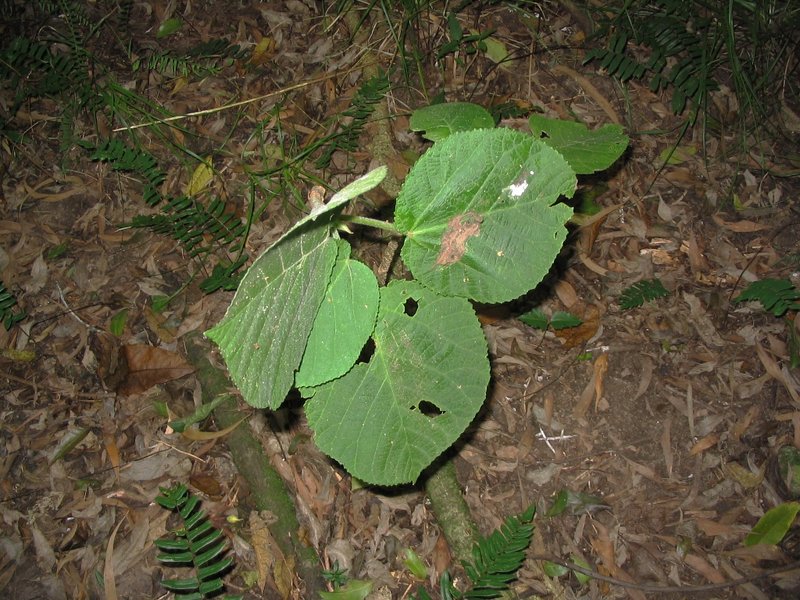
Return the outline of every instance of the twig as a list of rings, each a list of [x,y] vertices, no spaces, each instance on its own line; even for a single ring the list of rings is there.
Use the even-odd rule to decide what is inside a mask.
[[[215,113],[242,106],[299,89],[342,75],[346,75],[356,70],[362,69],[365,65],[358,65],[346,70],[327,74],[310,80],[291,85],[263,95],[213,108],[189,113],[182,115],[176,115],[162,119],[158,119],[143,123],[115,128],[112,132],[128,131],[145,127],[177,121],[192,117]]]

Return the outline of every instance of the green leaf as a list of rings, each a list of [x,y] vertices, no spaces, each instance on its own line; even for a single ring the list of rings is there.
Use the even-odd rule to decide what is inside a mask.
[[[196,578],[188,578],[186,579],[162,580],[161,585],[170,591],[183,592],[197,590],[200,584],[199,580]]]
[[[346,585],[333,592],[327,592],[319,591],[320,595],[323,600],[363,600],[371,593],[373,585],[371,581],[363,580],[349,580]]]
[[[378,186],[387,175],[387,166],[379,166],[368,173],[355,180],[333,195],[331,199],[326,206],[326,209],[334,208],[343,204],[349,200],[354,198]]]
[[[165,538],[161,538],[154,541],[156,547],[167,552],[185,552],[189,550],[189,542],[184,538],[173,540]]]
[[[543,572],[549,577],[553,578],[557,578],[565,575],[570,572],[570,569],[560,564],[554,563],[550,561],[544,561],[543,566]]]
[[[759,520],[744,540],[744,545],[749,546],[760,544],[779,544],[786,534],[800,511],[800,502],[788,502],[779,505],[767,511]]]
[[[343,465],[354,476],[371,484],[392,485],[415,481],[423,469],[454,442],[470,423],[484,401],[489,375],[486,341],[472,306],[464,299],[440,296],[412,281],[394,281],[381,290],[379,314],[373,337],[375,351],[368,362],[356,364],[346,375],[313,390],[313,395],[306,403],[306,413],[318,447]]]
[[[176,32],[181,28],[183,24],[180,18],[170,18],[161,23],[156,34],[157,38],[161,38],[166,37]]]
[[[620,307],[625,310],[641,306],[644,302],[654,300],[668,295],[668,292],[658,278],[649,280],[643,280],[624,290],[620,297]]]
[[[590,564],[584,560],[580,557],[573,554],[571,556],[572,562],[581,567],[587,570],[591,570]],[[591,578],[590,576],[578,571],[572,570],[578,582],[582,585],[588,583]]]
[[[791,499],[800,499],[800,450],[792,446],[782,446],[778,452],[778,471],[781,479],[785,485]]]
[[[346,241],[338,240],[338,256],[325,297],[316,316],[295,381],[296,387],[307,387],[316,386],[341,376],[353,366],[374,328],[378,309],[379,293],[377,280],[370,268],[358,261],[350,259],[350,246]]]
[[[316,314],[323,300],[337,255],[337,244],[329,236],[328,227],[323,225],[285,237],[264,252],[247,271],[222,321],[205,334],[219,346],[233,381],[249,404],[258,408],[277,409],[283,402],[294,381],[295,372],[300,365]]]
[[[229,396],[223,394],[215,398],[210,402],[202,404],[193,414],[183,418],[170,421],[169,424],[175,431],[181,433],[193,424],[198,423],[204,420],[221,404],[229,400]]]
[[[608,168],[620,157],[627,147],[629,141],[621,126],[614,124],[607,124],[594,131],[590,130],[582,123],[552,119],[535,114],[529,118],[529,125],[534,136],[542,139],[546,143],[561,153],[577,174],[589,174]]]
[[[330,200],[326,203],[311,207],[310,213],[292,226],[273,246],[274,247],[301,228],[308,226],[323,216],[329,219],[333,218],[333,213],[350,200],[372,189],[380,184],[387,174],[387,166],[380,166],[352,182],[333,195]]]
[[[546,516],[553,517],[563,513],[569,508],[571,514],[581,514],[594,511],[607,506],[600,497],[582,492],[573,492],[569,490],[561,490],[557,494],[550,509],[547,511]]]
[[[416,578],[424,580],[428,577],[428,570],[424,563],[417,553],[407,547],[404,551],[404,555],[403,562],[406,567],[412,574]]]
[[[437,142],[456,132],[480,129],[491,129],[496,125],[491,114],[481,106],[467,102],[452,102],[454,103],[435,104],[415,110],[410,117],[409,126],[412,131],[424,131],[423,137],[432,141]]]
[[[519,320],[528,325],[536,329],[542,330],[546,330],[550,324],[550,320],[544,312],[538,309],[532,309],[532,310],[519,316]]]
[[[545,516],[552,517],[562,514],[567,509],[569,497],[567,491],[563,489],[557,493],[552,505],[548,511],[547,511]]]
[[[550,323],[554,330],[559,330],[578,326],[582,324],[582,320],[576,316],[570,313],[562,311],[557,311],[553,313]]]
[[[564,159],[545,143],[507,128],[456,133],[437,143],[421,157],[407,177],[396,204],[395,225],[406,237],[401,256],[415,278],[438,293],[467,297],[481,302],[495,303],[513,300],[538,284],[551,267],[566,236],[565,223],[572,214],[571,207],[556,203],[560,196],[572,196],[576,186],[575,174]]]
[[[112,318],[110,322],[109,328],[112,335],[119,337],[123,334],[128,315],[128,309],[122,309],[115,314]]]
[[[765,279],[751,283],[733,302],[740,302],[750,300],[758,300],[765,310],[772,312],[774,316],[780,317],[788,310],[800,310],[800,290],[796,289],[789,279]]]

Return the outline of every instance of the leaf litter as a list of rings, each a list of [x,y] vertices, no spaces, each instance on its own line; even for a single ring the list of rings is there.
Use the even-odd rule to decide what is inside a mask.
[[[742,211],[726,211],[720,198],[737,173],[711,144],[707,163],[696,152],[683,152],[645,194],[666,144],[658,137],[639,136],[632,158],[620,166],[600,202],[611,209],[581,233],[577,261],[567,260],[555,293],[535,300],[542,311],[576,311],[590,325],[581,332],[541,333],[518,322],[515,307],[495,315],[484,328],[492,349],[494,384],[484,412],[460,447],[456,461],[468,503],[484,534],[533,502],[543,516],[560,490],[601,497],[602,507],[537,518],[533,552],[538,556],[585,561],[594,571],[653,590],[669,586],[728,582],[798,558],[789,547],[744,547],[742,541],[764,511],[787,498],[771,467],[780,446],[800,444],[799,374],[790,368],[785,326],[753,305],[729,303],[749,281],[788,276],[798,239],[783,227],[793,216],[785,199],[798,196],[797,182],[748,172],[738,192]],[[229,539],[240,568],[231,578],[235,590],[248,590],[243,573],[258,573],[248,596],[303,597],[297,582],[274,565],[281,560],[262,533],[261,521],[221,442],[167,434],[167,415],[190,416],[197,408],[194,377],[182,357],[181,337],[219,321],[228,300],[184,290],[157,316],[150,309],[152,299],[181,287],[179,274],[197,268],[168,238],[114,229],[143,207],[104,166],[79,159],[69,173],[60,170],[60,151],[44,136],[32,136],[26,160],[4,174],[0,230],[0,275],[31,316],[9,333],[0,327],[0,390],[3,416],[0,588],[5,596],[53,598],[158,597],[160,572],[152,542],[167,531],[167,515],[152,503],[159,486],[189,480]],[[378,493],[360,488],[316,451],[302,420],[289,410],[251,420],[294,495],[305,533],[327,569],[336,561],[398,599],[413,581],[402,565],[403,547],[412,548],[437,575],[456,568],[424,496],[416,490]],[[348,46],[349,35],[320,27],[322,15],[303,2],[265,3],[252,7],[193,6],[197,40],[226,35],[261,46],[258,77],[239,65],[236,75],[175,83],[153,76],[151,93],[178,113],[217,107],[221,98],[265,96],[290,84],[318,79],[302,92],[249,105],[240,115],[250,125],[269,114],[288,134],[312,137],[317,119],[358,86],[358,53]],[[557,67],[546,77],[529,77],[533,59],[516,59],[517,69],[494,68],[480,56],[468,65],[446,55],[443,69],[428,73],[455,99],[487,103],[503,98],[562,118],[569,112],[589,124],[622,121],[613,82],[587,68]],[[571,577],[548,578],[539,560],[529,560],[519,575],[519,595],[604,598],[643,597],[643,589],[623,589],[596,579],[582,587]],[[629,83],[633,123],[642,131],[676,124],[664,102],[637,83]],[[714,592],[714,597],[793,598],[799,577],[791,572]],[[277,239],[300,215],[288,204],[273,203],[250,234],[250,255]],[[450,264],[463,257],[468,239],[480,233],[480,218],[451,221],[437,264]],[[626,312],[615,301],[625,287],[657,276],[671,294]],[[499,10],[479,16],[510,49],[531,33],[524,22]],[[253,156],[246,168],[262,168],[252,138],[240,132],[226,140],[229,156]],[[194,117],[208,140],[233,127],[233,112]],[[343,182],[367,170],[368,156],[355,154],[355,167],[341,151],[333,156]],[[44,100],[26,115],[46,127],[57,107]],[[398,117],[392,143],[421,150]],[[130,314],[120,337],[109,334],[110,320],[123,308]],[[179,190],[191,180],[173,165],[167,184]],[[551,43],[565,32],[543,26],[536,43]],[[14,360],[10,350],[34,353],[33,361]],[[242,166],[227,158],[222,171],[239,173]],[[146,17],[131,32],[146,40]],[[565,28],[571,21],[567,13],[552,15]],[[329,75],[338,69],[354,69],[345,78]],[[240,526],[227,525],[228,514],[242,519]],[[62,243],[67,251],[54,257],[48,253]]]

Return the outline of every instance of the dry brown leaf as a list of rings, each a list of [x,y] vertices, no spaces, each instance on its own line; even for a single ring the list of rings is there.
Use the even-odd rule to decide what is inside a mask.
[[[600,327],[601,313],[600,309],[595,305],[590,305],[581,311],[575,308],[580,302],[573,305],[573,313],[581,319],[582,323],[578,326],[561,329],[555,331],[556,336],[563,341],[565,348],[573,348],[578,347],[584,344],[594,337]]]
[[[735,221],[726,221],[717,215],[713,215],[713,219],[719,226],[734,232],[741,233],[747,233],[759,231],[767,229],[767,225],[760,224],[750,221],[745,220]]]
[[[602,561],[600,572],[605,571],[608,575],[626,582],[634,583],[634,579],[623,569],[618,565],[616,559],[609,533],[607,528],[598,522],[594,522],[594,526],[599,534],[591,539],[591,545],[600,557]],[[626,590],[630,598],[634,600],[646,600],[644,593],[639,590],[628,588]]]
[[[603,353],[598,356],[593,365],[593,375],[595,399],[595,411],[597,408],[598,404],[603,396],[604,386],[604,380],[608,370],[608,353]]]
[[[661,438],[661,445],[665,463],[667,478],[672,478],[674,461],[674,456],[671,445],[671,418],[668,417],[664,422],[663,430]]]
[[[117,390],[121,395],[129,395],[141,393],[153,386],[179,378],[194,372],[194,368],[190,365],[177,353],[147,345],[125,345],[123,349],[123,355],[128,367],[128,374]]]
[[[690,455],[695,455],[700,453],[716,445],[720,438],[720,435],[717,433],[712,433],[697,441],[692,447],[689,452]]]
[[[684,562],[711,582],[719,584],[725,582],[725,577],[705,559],[695,554],[688,554],[683,558]]]
[[[114,562],[114,545],[116,536],[119,529],[125,519],[124,514],[111,533],[106,549],[103,573],[105,596],[106,600],[118,600],[115,582],[116,572]]]
[[[277,559],[282,559],[283,554],[273,538],[265,522],[256,512],[252,512],[250,516],[249,523],[252,544],[256,557],[257,578],[259,590],[263,593],[267,584],[272,579],[271,570]]]
[[[578,295],[575,289],[568,281],[562,279],[555,283],[554,290],[557,296],[566,309],[569,310],[578,303]]]
[[[796,406],[800,408],[800,396],[793,383],[789,377],[784,372],[778,364],[758,342],[755,345],[756,351],[759,358],[766,370],[768,375],[783,385],[787,390]]]
[[[731,440],[738,443],[742,436],[747,430],[755,418],[759,413],[761,409],[760,405],[756,404],[751,405],[746,414],[735,423],[733,425],[730,430]]]

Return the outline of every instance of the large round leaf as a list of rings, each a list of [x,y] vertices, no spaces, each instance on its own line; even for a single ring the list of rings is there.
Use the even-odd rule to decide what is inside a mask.
[[[321,225],[310,230],[301,229],[282,239],[263,253],[247,271],[222,321],[206,333],[220,348],[233,381],[249,404],[256,407],[276,409],[281,405],[294,382],[295,372],[300,364],[311,329],[328,285],[337,254],[337,243],[330,237],[328,225]]]
[[[325,297],[318,312],[311,331],[300,368],[296,374],[295,383],[298,387],[316,386],[341,376],[353,366],[374,328],[378,310],[379,292],[377,278],[365,264],[350,258],[350,245],[343,240],[338,240],[339,253]]]
[[[575,173],[561,155],[541,141],[519,132],[505,129],[457,132],[438,143],[420,158],[408,176],[396,203],[395,224],[407,237],[402,250],[402,258],[416,279],[441,294],[462,296],[484,302],[494,303],[512,300],[536,286],[549,270],[566,236],[565,224],[572,212],[568,206],[556,203],[561,196],[571,197],[576,187]]]
[[[475,416],[483,403],[489,379],[489,366],[486,341],[473,309],[466,299],[441,296],[411,281],[396,281],[382,289],[378,319],[373,337],[375,349],[370,361],[357,364],[344,376],[315,389],[305,408],[317,445],[340,463],[353,475],[371,484],[392,485],[415,481],[423,469],[458,438]]]

